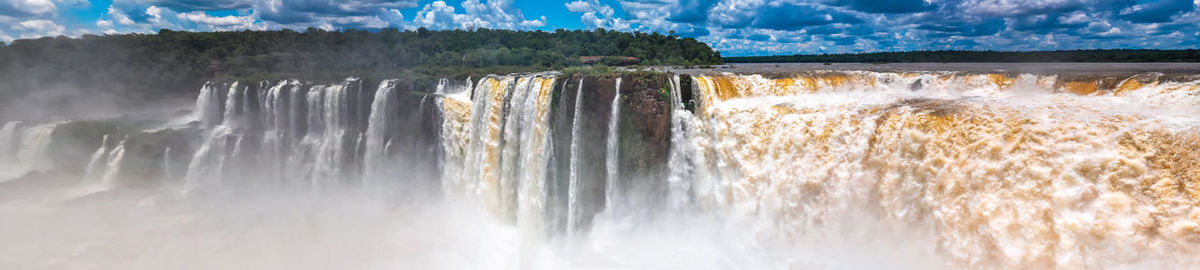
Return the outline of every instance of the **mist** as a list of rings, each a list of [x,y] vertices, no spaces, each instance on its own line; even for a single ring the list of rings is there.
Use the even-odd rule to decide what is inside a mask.
[[[987,64],[957,72],[901,66],[902,71],[861,69],[814,70],[753,65],[726,70],[622,71],[614,74],[539,72],[440,80],[428,88],[404,78],[373,80],[354,77],[332,80],[210,81],[187,91],[131,103],[121,90],[85,90],[65,86],[23,94],[4,110],[0,142],[0,233],[0,269],[741,269],[1184,268],[1200,261],[1190,253],[1195,204],[1189,192],[1195,175],[1200,79],[1186,73],[1160,74],[1132,70],[1116,75],[1080,74],[1048,68],[1054,75],[1008,71],[1028,68],[1014,64],[999,72]]]

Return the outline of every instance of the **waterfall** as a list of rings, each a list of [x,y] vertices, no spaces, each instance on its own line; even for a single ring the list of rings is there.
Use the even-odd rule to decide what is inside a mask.
[[[315,108],[309,112],[317,111],[321,112],[310,127],[315,124],[322,133],[316,134],[310,132],[311,137],[306,137],[305,140],[311,143],[315,150],[316,157],[310,182],[315,185],[331,185],[342,181],[346,171],[344,162],[351,149],[346,149],[347,140],[350,130],[348,84],[341,84],[317,88],[310,90],[310,105]]]
[[[265,130],[263,134],[263,141],[260,161],[264,167],[269,169],[262,172],[262,178],[282,183],[287,158],[294,148],[294,141],[296,134],[300,133],[303,126],[296,118],[301,116],[299,107],[300,101],[297,94],[301,89],[301,84],[296,80],[282,80],[267,90],[261,100]]]
[[[120,141],[117,146],[112,149],[106,157],[106,164],[101,182],[106,185],[110,186],[114,185],[121,173],[122,165],[125,159],[126,153],[125,146],[128,140],[128,137],[126,137]]]
[[[533,82],[532,78],[522,77],[516,79],[515,87],[506,101],[503,125],[502,146],[500,160],[500,178],[498,182],[499,198],[496,203],[499,209],[514,209],[517,202],[516,194],[518,190],[517,185],[521,179],[519,179],[523,160],[519,159],[523,147],[527,147],[528,143],[521,141],[523,132],[527,132],[523,118],[529,118],[527,105],[536,105],[526,103],[526,97],[530,94],[528,90]],[[510,213],[505,213],[506,217]]]
[[[225,100],[224,111],[222,115],[222,125],[233,128],[237,128],[243,125],[244,119],[240,118],[244,112],[244,107],[240,104],[244,103],[244,97],[247,90],[243,87],[239,87],[240,82],[234,82],[230,87]]]
[[[17,157],[18,152],[21,147],[23,131],[23,123],[19,121],[9,121],[0,130],[0,182],[5,181],[19,173],[19,161]]]
[[[20,127],[23,123],[19,121],[9,121],[0,130],[0,163],[6,164],[10,164],[15,161],[17,152],[20,146],[22,131]]]
[[[188,165],[185,180],[192,187],[214,181],[227,181],[237,178],[251,181],[237,181],[247,184],[283,183],[293,185],[339,186],[357,178],[351,175],[357,170],[357,139],[362,136],[356,127],[351,100],[358,98],[357,91],[350,91],[350,87],[358,83],[358,79],[350,78],[340,83],[329,85],[313,85],[306,90],[295,80],[282,81],[262,91],[245,87],[239,82],[232,83],[223,100],[210,93],[217,92],[206,85],[197,101],[197,111],[211,111],[212,105],[224,103],[221,124],[207,128],[204,138]]]
[[[47,153],[50,149],[51,143],[55,129],[61,124],[66,122],[54,122],[52,123],[42,124],[30,127],[24,130],[21,136],[21,142],[16,156],[19,170],[27,171],[44,171],[53,168],[54,162]]]
[[[517,198],[517,225],[529,235],[544,233],[545,219],[548,215],[547,211],[548,189],[548,171],[552,154],[552,131],[549,123],[553,93],[556,80],[555,76],[537,76],[531,78],[523,101],[519,124],[520,134],[513,143],[522,144],[519,148],[516,179]]]
[[[712,161],[698,161],[696,171],[713,170],[716,177],[691,176],[696,198],[707,209],[730,213],[739,218],[776,225],[779,232],[801,240],[854,236],[853,227],[863,224],[862,209],[872,209],[871,222],[878,222],[882,231],[901,230],[932,234],[929,250],[964,268],[1036,268],[1040,267],[1081,268],[1107,261],[1138,261],[1145,257],[1106,247],[1125,246],[1150,254],[1191,246],[1181,238],[1192,237],[1196,205],[1188,183],[1200,176],[1193,168],[1200,136],[1194,116],[1198,87],[1191,83],[1126,80],[1108,90],[1095,80],[1073,81],[1052,77],[961,74],[904,74],[869,72],[829,72],[770,79],[759,75],[695,76],[698,104],[696,126],[679,125],[694,143],[678,144],[679,150],[694,145]],[[672,170],[686,171],[685,162],[672,162]],[[679,151],[679,161],[687,160],[684,151]],[[1136,225],[1152,219],[1155,225]]]
[[[568,205],[567,218],[567,225],[566,229],[568,234],[572,234],[579,226],[583,215],[581,209],[581,195],[580,170],[579,166],[580,158],[581,129],[583,86],[583,79],[580,79],[579,85],[575,96],[574,111],[572,115],[572,122],[569,163]]]
[[[447,82],[441,82],[439,104],[443,111],[442,138],[444,155],[443,183],[450,196],[479,199],[494,214],[504,220],[517,223],[540,233],[546,216],[547,178],[551,149],[551,134],[549,122],[555,79],[554,74],[537,74],[517,77],[491,76],[480,79],[471,92],[449,93],[444,91]],[[465,94],[471,94],[471,99],[464,98]]]
[[[693,120],[693,116],[683,104],[681,91],[692,91],[688,89],[681,89],[680,75],[673,75],[670,83],[671,113],[671,142],[668,163],[669,172],[668,179],[668,203],[670,208],[677,211],[685,208],[691,204],[691,186],[693,178],[697,177],[693,173],[693,156],[695,152],[690,139],[696,135],[689,134],[689,127]]]
[[[314,84],[293,79],[259,83],[204,84],[196,98],[193,124],[135,132],[146,123],[124,119],[28,124],[8,121],[0,131],[0,172],[17,175],[39,170],[29,180],[82,173],[87,182],[113,185],[157,180],[197,192],[263,190],[275,195],[298,190],[305,195],[344,195],[366,197],[391,208],[398,199],[444,199],[454,206],[478,206],[491,221],[467,226],[498,226],[511,234],[497,238],[520,249],[521,255],[538,254],[556,240],[590,254],[603,253],[618,233],[644,233],[641,226],[675,222],[703,226],[710,218],[747,239],[778,239],[786,244],[846,244],[881,235],[919,238],[918,251],[943,257],[950,265],[969,268],[1085,268],[1111,261],[1127,262],[1194,248],[1200,235],[1196,160],[1200,160],[1199,81],[1151,76],[1112,78],[935,72],[814,71],[795,75],[717,74],[689,76],[643,76],[627,84],[615,78],[610,101],[605,78],[571,77],[558,73],[495,75],[464,81],[440,80],[432,94],[403,79],[381,80],[376,88],[354,79]],[[429,175],[441,188],[422,198],[418,180]]]
[[[614,96],[611,105],[611,111],[608,125],[608,129],[606,151],[606,203],[611,212],[617,207],[618,201],[623,198],[620,195],[621,189],[619,175],[619,158],[618,154],[619,148],[619,138],[620,106],[621,94],[620,89],[622,78],[616,78],[615,83]]]
[[[382,188],[382,182],[388,177],[397,177],[395,170],[389,170],[389,168],[395,168],[399,165],[390,163],[394,161],[388,157],[389,153],[388,149],[392,142],[391,132],[395,129],[392,119],[398,114],[398,109],[394,108],[395,91],[397,80],[386,80],[380,83],[371,105],[366,134],[364,166],[364,180],[367,186]]]
[[[510,77],[498,77],[490,76],[480,80],[475,89],[471,100],[470,121],[469,131],[470,135],[464,163],[463,180],[469,195],[479,196],[491,212],[500,215],[504,214],[505,209],[500,207],[500,172],[501,153],[505,101],[514,79]]]
[[[108,147],[107,147],[110,135],[107,134],[103,136],[101,146],[92,154],[85,173],[85,181],[90,182],[98,182],[102,180],[102,176],[106,173],[102,171],[97,171],[105,168],[100,166],[105,165],[107,159]]]
[[[174,176],[171,159],[172,149],[171,147],[165,147],[164,149],[162,161],[162,171],[163,175],[162,179],[164,183],[168,183],[174,180]]]
[[[469,148],[471,131],[470,127],[471,115],[471,93],[473,88],[468,80],[465,90],[450,92],[449,80],[440,80],[437,93],[441,96],[437,100],[442,116],[441,136],[442,147],[444,154],[441,162],[443,191],[448,198],[461,198],[467,193],[465,176],[467,157],[467,149]]]
[[[195,111],[197,120],[205,127],[211,127],[220,124],[222,121],[222,111],[219,93],[212,83],[204,83],[197,98]]]

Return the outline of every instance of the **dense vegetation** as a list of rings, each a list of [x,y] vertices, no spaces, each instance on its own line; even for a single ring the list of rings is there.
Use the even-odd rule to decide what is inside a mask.
[[[999,51],[924,51],[845,54],[793,55],[738,57],[724,57],[725,62],[732,63],[774,63],[805,62],[814,63],[847,62],[870,63],[913,62],[1200,62],[1200,50],[1193,49],[1185,50],[1133,50],[1120,49],[1116,50],[1084,50],[1013,52]]]
[[[659,34],[617,32],[600,29],[593,31],[519,31],[480,29],[471,31],[459,30],[442,31],[385,29],[373,32],[359,30],[327,31],[311,28],[303,32],[291,31],[189,32],[162,30],[155,34],[89,35],[76,39],[63,37],[17,40],[8,45],[0,44],[0,98],[32,89],[63,86],[104,90],[119,89],[133,93],[188,92],[197,90],[204,81],[229,79],[248,80],[275,79],[291,77],[319,81],[335,80],[356,75],[365,79],[458,77],[481,73],[504,73],[558,69],[581,65],[580,56],[628,56],[640,58],[643,65],[700,65],[721,63],[721,56],[706,44],[693,39]]]

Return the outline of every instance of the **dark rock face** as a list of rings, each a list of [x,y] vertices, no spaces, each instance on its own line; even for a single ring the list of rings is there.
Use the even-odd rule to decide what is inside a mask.
[[[661,73],[632,73],[624,76],[621,90],[624,97],[621,104],[620,121],[619,168],[622,193],[626,195],[626,200],[636,202],[636,205],[655,205],[663,199],[668,187],[666,182],[668,170],[667,165],[670,147],[670,75]],[[651,209],[640,209],[640,211],[648,211]]]
[[[560,78],[561,84],[556,94],[552,124],[555,159],[551,166],[551,196],[555,203],[550,207],[566,207],[569,203],[570,166],[572,141],[578,139],[578,183],[581,187],[580,198],[580,224],[587,224],[596,213],[621,202],[606,202],[607,182],[607,144],[610,140],[609,130],[614,95],[621,95],[618,118],[618,163],[617,192],[621,194],[618,199],[624,201],[652,201],[661,199],[659,195],[666,191],[666,166],[669,155],[670,129],[670,74],[635,72],[634,73],[591,76],[577,74]],[[579,115],[575,115],[576,98],[581,98]],[[579,132],[574,132],[575,117],[579,117]],[[565,222],[566,217],[550,217],[558,223]],[[566,213],[568,209],[552,209],[550,213]],[[617,77],[622,81],[620,90],[616,89]]]
[[[579,224],[585,225],[590,223],[591,217],[603,209],[604,203],[606,169],[605,164],[607,127],[611,112],[611,104],[615,80],[611,78],[589,77],[575,75],[559,79],[566,82],[558,91],[552,128],[555,159],[551,173],[552,198],[556,201],[555,206],[563,209],[555,209],[550,213],[563,213],[570,214],[570,209],[566,209],[570,203],[569,198],[571,174],[572,145],[577,139],[578,147],[577,158],[579,191],[577,201]],[[566,229],[566,223],[569,217],[551,217],[559,230]],[[576,110],[577,99],[581,98],[580,109]],[[578,117],[579,131],[574,129]]]

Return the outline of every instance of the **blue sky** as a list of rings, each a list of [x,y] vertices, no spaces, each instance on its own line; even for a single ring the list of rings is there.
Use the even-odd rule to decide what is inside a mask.
[[[0,41],[62,35],[76,37],[86,34],[148,33],[163,29],[202,31],[290,28],[300,30],[310,27],[329,29],[376,29],[384,27],[446,29],[469,29],[480,28],[536,30],[608,28],[622,31],[669,32],[707,42],[725,55],[755,55],[956,49],[991,50],[1044,50],[1110,48],[1143,48],[1176,49],[1200,47],[1200,0],[904,0],[882,1],[856,0],[582,0],[570,1],[460,0],[439,1],[415,0],[0,0]]]

